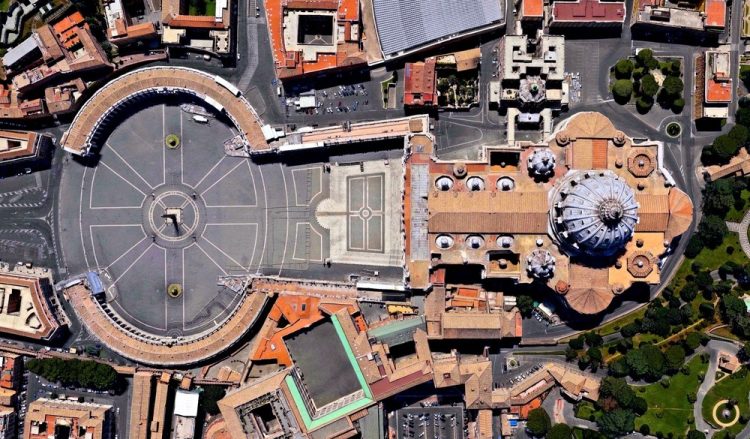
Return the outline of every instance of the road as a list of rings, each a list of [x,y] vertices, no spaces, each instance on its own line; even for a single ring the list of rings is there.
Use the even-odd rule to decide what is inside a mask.
[[[703,418],[702,411],[703,401],[707,393],[714,385],[716,381],[716,373],[718,370],[718,356],[721,351],[736,355],[740,348],[733,343],[716,340],[711,340],[706,346],[706,350],[710,355],[709,365],[703,381],[697,392],[697,399],[694,405],[694,412],[695,426],[697,430],[704,432],[708,435],[714,434],[717,430],[713,429]]]

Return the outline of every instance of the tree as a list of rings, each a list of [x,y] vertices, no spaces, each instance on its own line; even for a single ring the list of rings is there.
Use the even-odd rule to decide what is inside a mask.
[[[555,424],[549,431],[546,436],[546,439],[570,439],[572,435],[572,429],[568,425],[564,424]]]
[[[712,214],[723,215],[730,210],[734,203],[734,191],[731,179],[721,179],[708,183],[704,191],[704,200],[703,211],[708,214]]]
[[[685,100],[682,98],[676,98],[672,103],[672,111],[675,113],[680,113],[683,109],[685,105]]]
[[[596,421],[599,427],[599,431],[606,436],[611,437],[619,437],[631,432],[635,429],[634,422],[635,416],[633,412],[622,409],[618,409],[605,413]]]
[[[606,377],[602,379],[600,386],[600,397],[599,401],[601,406],[607,406],[604,402],[605,399],[612,399],[617,402],[617,406],[621,408],[630,408],[636,398],[636,394],[623,378]]]
[[[617,79],[630,79],[631,75],[633,71],[634,67],[633,62],[626,58],[618,61],[615,66],[615,75]]]
[[[570,362],[571,361],[575,360],[578,356],[577,351],[568,346],[566,349],[565,353],[566,361]]]
[[[639,331],[640,333],[641,327],[640,322],[637,323],[635,322],[623,326],[620,332],[623,337],[628,338],[632,337],[638,333]]]
[[[222,386],[214,385],[207,385],[202,387],[203,390],[200,396],[201,402],[201,407],[210,415],[217,415],[219,412],[217,402],[225,397],[226,391]]]
[[[631,81],[624,79],[620,79],[622,80],[618,80],[614,83],[612,91],[615,99],[618,103],[623,104],[628,102],[632,94],[633,90],[633,85]]]
[[[631,403],[630,408],[635,414],[639,415],[643,415],[648,409],[648,403],[644,398],[640,397],[635,397]]]
[[[697,332],[693,331],[693,332],[688,333],[684,341],[685,346],[687,351],[691,353],[697,349],[701,342],[701,334]]]
[[[684,363],[686,355],[685,351],[683,347],[679,345],[672,345],[666,349],[665,353],[666,367],[668,373],[676,373]]]
[[[743,346],[738,353],[738,356],[741,360],[746,362],[750,360],[750,341],[746,341],[743,345]]]
[[[646,67],[650,65],[653,58],[653,51],[650,49],[642,49],[637,52],[636,59],[637,63],[642,67]]]
[[[652,108],[653,104],[653,99],[647,96],[640,96],[636,101],[636,107],[637,111],[641,114],[645,114]]]
[[[685,438],[690,439],[706,439],[706,435],[702,432],[697,430],[690,430]]]
[[[683,82],[680,78],[673,76],[669,76],[664,79],[662,84],[662,88],[664,89],[666,94],[673,98],[677,98],[682,92],[684,88]]]
[[[588,332],[584,334],[585,341],[588,346],[593,347],[598,347],[602,345],[603,344],[603,340],[602,336],[597,333],[593,332]]]
[[[609,372],[612,376],[617,377],[623,377],[629,375],[630,372],[625,359],[620,357],[619,359],[609,364]]]
[[[641,79],[641,90],[642,94],[652,97],[658,92],[659,86],[652,74],[645,74]]]
[[[698,288],[694,283],[687,283],[680,291],[680,297],[683,301],[687,302],[691,302],[697,296]]]
[[[702,219],[698,227],[698,231],[705,246],[711,249],[718,247],[723,241],[724,236],[728,233],[728,230],[724,219],[715,215],[708,215]]]
[[[649,344],[640,346],[638,349],[631,350],[626,354],[625,358],[632,377],[636,379],[644,378],[650,381],[657,381],[664,373],[666,368],[664,355],[656,346]]]
[[[544,437],[551,428],[551,421],[549,416],[545,410],[540,407],[530,411],[528,417],[526,427],[533,436],[540,437]]]
[[[731,158],[736,155],[740,147],[740,145],[732,138],[727,135],[720,135],[714,139],[711,145],[704,147],[702,156],[701,158],[704,164],[723,164],[728,163]]]
[[[699,311],[701,315],[704,319],[711,320],[714,318],[715,311],[714,306],[712,303],[708,302],[704,302],[699,305]]]
[[[703,248],[703,244],[700,238],[696,233],[690,239],[686,248],[685,252],[685,256],[689,258],[693,258],[697,256],[701,252]]]
[[[740,146],[743,146],[748,142],[749,132],[747,127],[743,125],[736,124],[727,134],[727,136],[736,141]]]
[[[649,425],[644,423],[640,426],[639,431],[641,434],[646,436],[650,434],[650,429]]]
[[[530,317],[534,308],[533,303],[533,299],[529,296],[524,294],[520,294],[522,295],[517,296],[517,306],[521,314],[525,317]]]
[[[583,349],[585,340],[583,335],[580,335],[580,336],[576,338],[569,341],[569,347],[575,350],[578,350]]]
[[[750,128],[750,108],[744,107],[737,110],[735,119],[737,124],[743,125]]]

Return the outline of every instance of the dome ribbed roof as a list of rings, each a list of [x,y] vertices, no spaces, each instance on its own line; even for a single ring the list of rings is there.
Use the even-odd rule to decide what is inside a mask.
[[[533,177],[534,176],[544,177],[554,172],[555,164],[555,157],[551,150],[547,148],[541,148],[536,150],[528,157],[528,168]]]
[[[621,179],[610,172],[598,174],[580,173],[565,181],[560,193],[555,215],[559,233],[564,240],[585,252],[597,255],[611,255],[621,249],[630,238],[638,221],[637,211],[638,207],[633,190]]]

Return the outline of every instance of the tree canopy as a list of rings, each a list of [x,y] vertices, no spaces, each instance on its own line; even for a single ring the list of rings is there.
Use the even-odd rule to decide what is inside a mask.
[[[652,74],[647,74],[642,77],[640,82],[641,84],[641,92],[645,95],[652,97],[655,96],[659,88],[659,86]]]
[[[708,215],[703,218],[699,224],[698,231],[700,237],[705,246],[712,249],[718,247],[723,241],[724,236],[728,233],[726,223],[723,218],[715,215]]]
[[[111,366],[93,361],[83,361],[78,359],[66,360],[55,358],[47,359],[31,359],[26,363],[26,367],[32,372],[42,377],[51,382],[60,382],[64,387],[73,386],[99,390],[115,390],[117,383],[117,373]]]
[[[634,413],[630,411],[622,409],[618,409],[604,413],[597,421],[600,432],[606,436],[611,437],[620,437],[633,431],[635,427],[634,423],[635,417]]]
[[[612,89],[615,99],[622,102],[629,100],[632,94],[633,90],[633,86],[632,82],[626,79],[620,79],[615,82]]]
[[[546,439],[570,439],[572,434],[572,429],[566,424],[555,424],[549,431],[546,436]]]
[[[634,68],[633,62],[626,58],[618,61],[615,66],[615,75],[617,79],[630,79],[632,73]]]
[[[544,437],[551,428],[551,421],[549,416],[545,410],[540,407],[530,411],[528,417],[526,427],[533,436]]]

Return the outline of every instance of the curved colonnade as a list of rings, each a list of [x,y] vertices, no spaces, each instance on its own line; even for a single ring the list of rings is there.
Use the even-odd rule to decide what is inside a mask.
[[[60,143],[65,151],[78,155],[87,155],[95,144],[97,134],[110,118],[117,114],[123,106],[146,95],[157,94],[173,94],[184,93],[198,98],[229,118],[238,131],[246,147],[251,150],[262,150],[267,148],[267,143],[263,134],[261,120],[251,105],[242,95],[241,91],[219,76],[205,73],[198,70],[180,67],[158,66],[136,70],[128,73],[114,80],[99,90],[84,104],[75,117],[70,127],[63,136]]]

